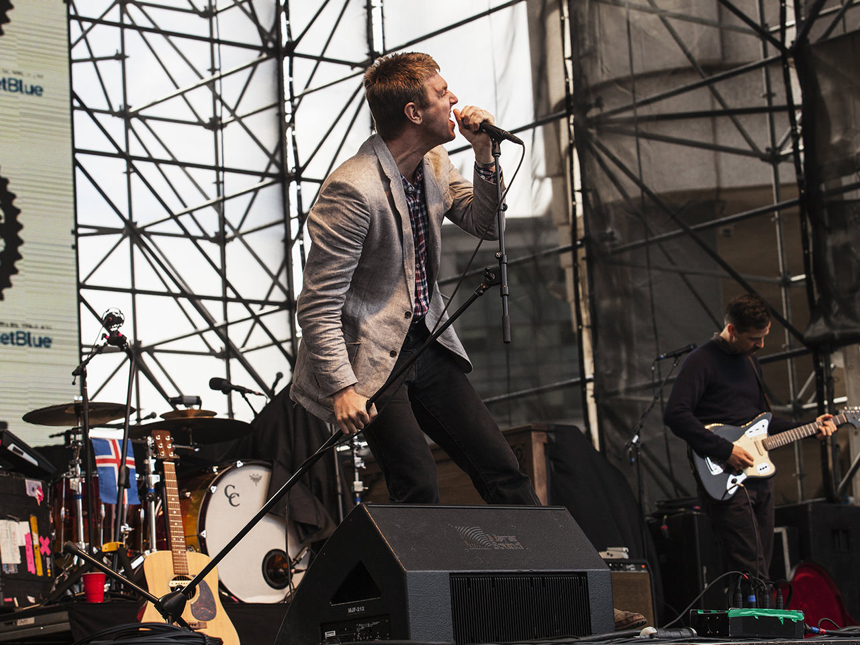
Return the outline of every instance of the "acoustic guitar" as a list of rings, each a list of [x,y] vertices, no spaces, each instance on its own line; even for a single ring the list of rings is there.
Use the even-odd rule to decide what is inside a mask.
[[[734,470],[731,466],[719,462],[709,457],[703,457],[693,452],[693,464],[697,475],[704,489],[713,499],[724,500],[733,496],[742,482],[748,478],[767,478],[775,475],[776,469],[768,454],[770,450],[816,434],[820,426],[816,421],[769,437],[768,428],[772,418],[771,412],[761,414],[744,426],[718,425],[708,427],[716,434],[745,449],[753,456],[754,464],[740,471]],[[860,428],[860,407],[845,408],[842,414],[835,415],[832,420],[837,427],[847,423]]]
[[[205,554],[187,551],[174,462],[176,458],[170,433],[165,430],[157,430],[152,432],[157,450],[157,457],[163,464],[168,523],[167,533],[170,551],[156,551],[147,556],[143,563],[143,573],[150,592],[158,598],[172,591],[179,591],[189,584],[197,572],[201,571],[209,562],[209,557]],[[194,590],[194,594],[187,601],[182,617],[193,630],[222,639],[224,645],[239,645],[238,634],[222,607],[218,594],[218,568],[214,568]],[[147,603],[140,622],[162,622],[163,618],[152,603]]]

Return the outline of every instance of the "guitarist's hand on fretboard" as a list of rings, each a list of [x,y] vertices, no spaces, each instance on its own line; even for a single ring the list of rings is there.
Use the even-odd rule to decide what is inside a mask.
[[[816,418],[816,421],[819,425],[819,432],[815,435],[817,439],[822,440],[826,437],[833,434],[837,431],[837,427],[832,420],[833,416],[832,414],[824,414]]]
[[[727,461],[728,464],[737,471],[741,471],[744,469],[754,465],[755,461],[751,454],[746,449],[739,445],[734,445],[732,452]]]

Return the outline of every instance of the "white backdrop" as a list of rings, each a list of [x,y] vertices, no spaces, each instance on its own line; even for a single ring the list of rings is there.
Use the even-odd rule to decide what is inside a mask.
[[[3,194],[0,282],[5,284],[0,301],[0,420],[6,421],[13,432],[32,445],[47,443],[47,435],[58,429],[27,424],[21,420],[22,415],[35,408],[70,402],[77,391],[70,376],[78,362],[78,326],[72,166],[72,147],[66,3],[61,0],[29,0],[14,3],[0,37],[0,172]]]

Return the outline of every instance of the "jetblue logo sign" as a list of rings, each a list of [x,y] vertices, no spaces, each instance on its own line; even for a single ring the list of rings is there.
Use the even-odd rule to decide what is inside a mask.
[[[51,349],[54,342],[53,336],[49,335],[50,331],[48,326],[39,329],[35,326],[25,324],[20,326],[16,323],[4,322],[0,321],[0,347],[14,347],[44,349]]]
[[[11,94],[15,94],[30,95],[38,97],[42,97],[45,91],[43,86],[34,82],[26,80],[20,76],[10,75],[7,74],[0,75],[0,92]]]

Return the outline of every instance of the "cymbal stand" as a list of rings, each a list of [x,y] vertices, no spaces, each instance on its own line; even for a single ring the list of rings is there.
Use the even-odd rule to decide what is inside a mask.
[[[84,483],[82,479],[81,462],[81,443],[77,440],[73,440],[73,458],[69,464],[69,470],[67,474],[69,478],[69,487],[72,492],[76,515],[76,533],[78,540],[77,544],[80,548],[85,549],[85,541],[83,503],[83,497]]]

